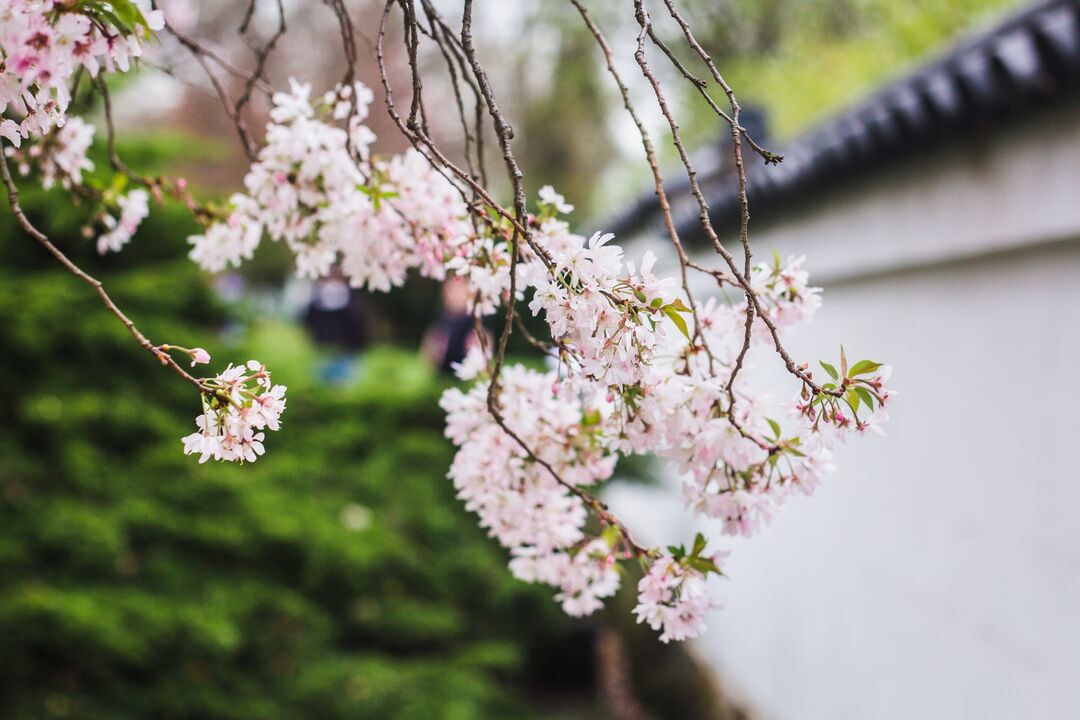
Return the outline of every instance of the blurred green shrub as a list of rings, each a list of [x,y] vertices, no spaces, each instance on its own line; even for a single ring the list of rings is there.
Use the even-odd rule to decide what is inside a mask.
[[[445,475],[451,456],[437,399],[442,384],[411,354],[383,349],[367,355],[362,379],[341,391],[312,382],[315,353],[295,326],[265,324],[246,333],[247,350],[223,348],[216,335],[223,317],[194,266],[178,257],[189,225],[168,209],[156,209],[127,254],[95,260],[78,234],[79,211],[60,195],[27,195],[31,216],[54,232],[59,244],[94,269],[151,340],[207,347],[217,366],[258,356],[291,389],[283,429],[267,438],[268,456],[249,466],[202,465],[181,454],[180,436],[192,431],[198,402],[193,390],[139,349],[88,288],[60,270],[0,211],[0,625],[0,717],[11,720],[344,718],[459,719],[527,716],[522,683],[530,644],[564,634],[569,626],[544,591],[512,581],[501,552],[461,508]]]

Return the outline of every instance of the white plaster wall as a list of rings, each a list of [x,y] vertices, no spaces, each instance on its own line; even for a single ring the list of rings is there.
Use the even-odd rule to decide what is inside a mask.
[[[897,396],[887,437],[852,442],[837,451],[838,471],[812,499],[793,500],[758,538],[731,543],[730,580],[719,585],[727,607],[710,617],[710,633],[695,645],[714,665],[719,679],[767,720],[1074,719],[1080,715],[1080,423],[1080,121],[1073,112],[883,176],[817,210],[757,233],[759,247],[809,255],[809,269],[826,278],[825,304],[814,324],[794,334],[787,345],[797,360],[834,357],[843,341],[852,360],[866,356],[892,363]],[[613,488],[612,500],[649,539],[666,541],[688,531],[670,477],[668,489]],[[763,369],[776,363],[760,352],[754,358]],[[783,373],[765,373],[781,384]]]

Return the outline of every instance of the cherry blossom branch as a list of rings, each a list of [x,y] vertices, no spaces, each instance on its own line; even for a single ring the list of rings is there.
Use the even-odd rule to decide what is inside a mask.
[[[487,399],[488,411],[494,421],[525,452],[527,457],[545,469],[558,484],[583,501],[598,517],[603,524],[617,529],[628,552],[637,557],[649,557],[652,551],[638,544],[626,526],[598,499],[578,486],[563,479],[550,463],[538,457],[521,436],[508,426],[499,406],[499,380],[509,337],[514,328],[517,270],[520,252],[519,241],[523,240],[551,267],[546,251],[536,243],[528,219],[522,173],[513,154],[511,143],[513,131],[498,106],[492,88],[477,58],[471,32],[472,1],[466,0],[463,14],[460,47],[492,120],[514,192],[513,215],[492,200],[489,204],[502,216],[511,221],[511,232],[507,239],[510,244],[510,280],[504,325],[496,344]],[[376,43],[376,49],[388,112],[409,139],[424,150],[429,161],[436,161],[474,189],[487,202],[491,196],[474,179],[451,163],[437,148],[419,121],[422,111],[422,88],[417,61],[417,37],[407,26],[416,21],[412,0],[389,0],[384,8]],[[386,32],[386,20],[394,3],[401,4],[406,25],[406,39],[413,86],[413,94],[408,119],[403,120],[396,111],[383,53],[383,42]],[[431,8],[429,14],[436,15]]]
[[[673,116],[659,81],[649,66],[645,54],[645,38],[650,36],[651,20],[642,0],[634,0],[636,18],[641,28],[637,41],[635,59],[653,89],[659,107],[670,129],[674,146],[686,171],[691,193],[698,204],[700,225],[717,252],[723,259],[745,294],[748,307],[753,306],[755,313],[768,328],[776,350],[789,372],[801,380],[817,394],[827,394],[839,397],[843,394],[841,390],[829,390],[814,382],[807,372],[805,365],[797,365],[783,346],[777,327],[761,306],[760,300],[750,284],[751,256],[748,237],[749,210],[746,195],[746,175],[738,139],[742,135],[735,110],[737,102],[733,105],[732,128],[739,188],[740,214],[740,238],[744,252],[744,269],[740,271],[733,256],[722,244],[711,222],[710,209],[697,180],[697,172],[682,140],[678,125]],[[726,92],[731,90],[723,83]],[[728,97],[734,99],[733,91]]]
[[[249,35],[257,0],[248,0],[238,33],[254,54],[252,73],[225,65],[194,40],[177,37],[206,72],[252,163],[244,187],[223,209],[201,214],[206,233],[189,238],[192,259],[214,273],[251,257],[264,235],[289,245],[301,276],[324,277],[337,264],[353,285],[384,291],[403,283],[411,269],[438,280],[453,271],[465,285],[482,354],[471,352],[456,370],[472,387],[447,389],[440,402],[447,411],[447,435],[459,447],[449,474],[465,503],[511,553],[514,576],[557,586],[556,600],[573,616],[594,612],[617,588],[616,553],[642,560],[637,617],[660,631],[662,641],[697,636],[710,602],[703,587],[708,574],[724,574],[700,532],[690,548],[647,549],[588,487],[612,476],[618,456],[646,452],[681,464],[688,504],[705,516],[721,519],[728,534],[749,534],[794,487],[809,492],[828,469],[834,432],[875,430],[890,394],[876,362],[821,364],[835,382],[815,385],[805,364],[796,367],[779,340],[779,329],[809,317],[820,302],[798,260],[753,265],[743,144],[770,162],[780,159],[757,145],[741,125],[739,102],[670,0],[664,5],[729,101],[726,112],[656,31],[642,0],[633,3],[639,27],[635,58],[671,131],[704,227],[726,269],[708,269],[690,260],[678,235],[653,142],[616,68],[611,48],[580,0],[570,0],[598,44],[627,111],[638,128],[668,234],[679,261],[681,283],[652,273],[656,256],[647,250],[637,266],[604,234],[577,236],[562,217],[574,209],[550,185],[539,189],[536,215],[527,210],[524,175],[513,152],[513,129],[499,105],[472,38],[473,2],[465,0],[459,34],[440,17],[429,0],[386,1],[374,47],[388,114],[414,148],[390,159],[371,155],[373,132],[362,122],[374,95],[356,79],[356,32],[344,0],[323,0],[336,19],[345,66],[340,84],[313,102],[310,85],[290,81],[290,91],[274,93],[265,144],[254,142],[241,117],[255,90],[264,91],[267,59],[286,30],[284,6],[277,0],[278,29],[261,45]],[[645,56],[647,43],[657,48],[730,127],[739,192],[741,263],[721,243],[667,99]],[[184,439],[185,452],[207,459],[250,461],[262,454],[263,427],[276,431],[286,389],[271,384],[265,368],[253,361],[196,383],[204,396],[198,431]],[[0,131],[15,145],[30,132],[43,136],[16,158],[22,173],[39,167],[45,187],[58,180],[78,194],[93,129],[75,117],[54,139],[28,93],[21,122],[0,118]],[[759,317],[789,371],[804,381],[794,405],[803,426],[787,436],[746,391],[737,388]],[[448,70],[464,143],[464,169],[433,141],[421,70],[421,46],[433,42]],[[139,189],[123,197],[108,189],[98,199],[122,209],[119,221],[102,211],[100,251],[120,249],[146,212],[146,191]],[[407,112],[397,110],[383,48],[392,9],[401,9],[403,47],[412,86]],[[182,371],[166,353],[175,348],[204,363],[205,350],[151,345],[115,306],[103,289],[38,232],[47,249],[94,288],[145,349]],[[499,147],[514,201],[506,207],[493,200],[484,165],[483,141],[488,122]],[[111,167],[160,195],[166,190],[183,198],[183,186],[134,173],[118,158],[109,92],[102,85]],[[744,305],[696,304],[687,271],[700,271],[746,295]],[[505,361],[509,338],[515,330],[558,365],[544,373]],[[543,312],[552,340],[537,339],[526,328],[516,302],[530,290],[533,316]],[[48,36],[50,21],[31,3],[17,17]],[[502,307],[506,314],[493,347],[480,321]],[[230,98],[217,71],[243,79],[239,97]],[[20,208],[5,160],[4,178],[21,223],[32,229]],[[35,34],[0,31],[5,49]],[[470,86],[475,102],[471,127],[460,82]],[[0,67],[10,88],[23,82]],[[66,88],[52,84],[47,91],[62,99]],[[137,17],[130,0],[112,1]],[[599,533],[585,526],[592,516],[603,526]],[[160,15],[141,24],[160,28]],[[682,313],[692,314],[693,335]]]
[[[631,101],[629,91],[615,67],[612,51],[603,34],[579,0],[570,0],[581,15],[586,26],[594,37],[604,56],[607,68],[619,90],[624,106],[638,130],[649,167],[654,179],[656,194],[666,230],[679,258],[681,283],[691,307],[697,307],[688,279],[687,269],[691,264],[676,230],[662,174],[650,135]],[[694,343],[706,353],[712,370],[715,358],[702,331],[699,314],[693,313]]]

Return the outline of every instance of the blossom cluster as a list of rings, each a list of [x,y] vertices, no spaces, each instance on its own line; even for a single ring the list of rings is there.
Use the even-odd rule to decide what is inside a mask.
[[[212,458],[220,461],[253,462],[264,453],[265,430],[277,431],[280,426],[280,417],[285,408],[285,386],[272,384],[270,372],[257,360],[250,360],[246,364],[232,365],[215,377],[203,380],[203,411],[196,419],[197,431],[183,438],[184,453],[198,455],[200,464]],[[209,356],[199,348],[192,351],[193,362],[209,362]]]
[[[141,223],[149,215],[149,194],[145,189],[138,188],[132,190],[125,195],[118,196],[115,201],[119,211],[119,218],[103,211],[99,217],[99,222],[104,226],[105,230],[97,239],[97,250],[101,254],[111,251],[118,251],[129,242]]]
[[[58,183],[67,190],[83,184],[83,171],[93,171],[95,164],[86,156],[92,144],[95,130],[94,126],[77,117],[68,118],[64,126],[47,136],[40,142],[33,144],[22,153],[9,150],[8,155],[19,159],[19,173],[25,176],[30,173],[33,165],[40,174],[41,184],[47,190]]]
[[[467,507],[479,514],[483,525],[512,552],[511,569],[518,578],[557,586],[557,598],[571,615],[592,612],[619,582],[610,565],[629,554],[645,561],[649,569],[639,585],[638,619],[661,631],[662,641],[691,638],[704,630],[704,614],[715,604],[706,591],[706,576],[719,573],[718,556],[702,557],[703,543],[690,554],[641,550],[620,532],[600,538],[587,532],[584,509],[572,489],[590,486],[608,477],[619,454],[650,454],[672,461],[683,474],[685,504],[702,518],[718,521],[724,534],[749,536],[758,531],[793,494],[809,494],[832,469],[832,448],[848,435],[880,430],[892,393],[884,387],[889,369],[868,360],[850,366],[841,351],[840,371],[823,362],[830,381],[818,385],[810,378],[790,405],[787,431],[768,414],[773,405],[753,389],[743,372],[727,387],[742,347],[748,304],[709,301],[691,308],[675,279],[654,274],[655,258],[647,251],[637,268],[606,235],[576,236],[557,215],[566,202],[550,189],[544,189],[535,236],[550,258],[551,268],[529,253],[522,264],[519,286],[532,293],[529,309],[546,320],[560,369],[541,374],[510,365],[498,387],[499,410],[514,437],[502,431],[486,406],[488,378],[482,374],[468,393],[450,389],[442,402],[448,413],[448,436],[460,447],[450,474]],[[758,300],[780,333],[812,318],[820,304],[820,290],[809,286],[801,257],[755,266],[752,280]],[[771,332],[758,318],[752,338],[771,343]],[[470,373],[484,363],[470,358]]]
[[[108,8],[94,3],[68,3],[55,0],[0,0],[0,132],[14,147],[5,148],[5,155],[14,159],[22,176],[36,169],[46,190],[58,184],[67,189],[77,189],[97,200],[100,206],[94,218],[100,232],[96,247],[101,254],[121,249],[131,238],[149,211],[149,193],[139,188],[125,195],[112,188],[102,191],[85,186],[83,173],[95,169],[87,156],[96,129],[79,117],[66,117],[70,94],[69,85],[76,70],[83,69],[94,77],[103,69],[107,72],[129,70],[131,59],[141,56],[143,41],[164,24],[161,11],[143,12],[129,0],[112,1]],[[25,148],[22,141],[28,138],[34,142]],[[92,236],[96,230],[88,225],[87,234]]]
[[[141,56],[144,39],[165,25],[161,11],[155,10],[144,14],[131,0],[112,0],[108,3],[74,3],[57,0],[0,0],[0,134],[17,147],[28,137],[45,135],[55,126],[63,126],[71,98],[69,84],[76,71],[83,68],[94,78],[103,67],[108,72],[129,70],[132,59]]]
[[[647,623],[652,629],[661,631],[660,640],[665,643],[671,640],[679,641],[698,636],[705,630],[704,615],[716,605],[708,593],[705,573],[681,558],[669,553],[665,553],[653,561],[648,570],[638,583],[639,601],[633,611],[639,622]],[[710,560],[714,568],[715,561]]]
[[[72,117],[60,128],[20,149],[8,148],[5,154],[16,161],[19,174],[26,176],[36,169],[43,187],[47,189],[59,183],[63,188],[79,191],[82,195],[93,199],[97,206],[92,222],[83,229],[88,238],[98,234],[96,246],[99,253],[116,252],[129,242],[142,222],[149,214],[149,191],[137,187],[124,194],[114,187],[102,189],[90,187],[84,180],[82,172],[94,170],[94,164],[86,155],[93,141],[94,127],[77,117]]]
[[[559,588],[558,598],[567,612],[576,616],[590,613],[601,607],[600,598],[612,595],[618,587],[618,576],[612,568],[614,548],[603,540],[586,536],[587,507],[571,487],[588,486],[611,476],[616,458],[600,441],[598,399],[583,395],[571,382],[560,382],[556,372],[540,372],[516,364],[506,368],[500,380],[502,417],[513,437],[499,426],[489,411],[484,373],[466,393],[454,387],[445,393],[440,403],[447,412],[447,434],[460,448],[448,473],[467,508],[479,516],[481,525],[512,553],[511,570],[520,579],[551,584]],[[458,373],[469,378],[483,363],[477,350]]]
[[[587,376],[608,385],[622,387],[634,385],[642,380],[644,368],[649,365],[665,332],[664,317],[688,310],[675,297],[676,284],[671,278],[661,279],[652,273],[655,256],[647,251],[637,273],[632,262],[623,264],[621,248],[608,244],[613,235],[596,233],[584,244],[569,232],[565,223],[548,219],[542,228],[541,236],[555,262],[553,271],[540,281],[529,307],[535,316],[542,310],[553,337],[561,340]]]
[[[467,208],[456,188],[415,149],[383,161],[370,158],[370,147],[376,136],[363,124],[373,93],[359,82],[354,87],[340,86],[314,103],[309,85],[292,81],[290,93],[275,93],[265,144],[245,178],[246,193],[233,196],[225,218],[191,239],[191,258],[209,272],[221,271],[251,257],[265,233],[273,241],[284,241],[295,256],[297,275],[318,279],[337,264],[351,285],[384,292],[403,283],[409,270],[416,269],[424,276],[443,279],[447,261],[472,250],[461,246],[472,238]]]

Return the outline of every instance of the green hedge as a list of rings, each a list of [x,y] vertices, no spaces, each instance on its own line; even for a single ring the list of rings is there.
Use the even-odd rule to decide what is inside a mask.
[[[15,229],[10,214],[0,213],[0,612],[0,717],[11,720],[78,719],[447,718],[512,718],[530,714],[522,687],[530,646],[565,636],[568,626],[544,591],[511,580],[502,552],[461,508],[445,475],[453,450],[442,436],[439,381],[410,353],[382,349],[368,355],[361,381],[340,391],[313,383],[315,353],[295,326],[263,325],[246,332],[243,349],[222,347],[217,330],[223,319],[202,278],[188,261],[177,258],[187,227],[181,215],[156,211],[126,256],[95,260],[77,234],[79,213],[52,196],[27,198],[33,217],[57,234],[58,242],[102,275],[118,300],[153,341],[206,346],[214,355],[214,366],[258,356],[291,390],[281,432],[268,434],[266,457],[245,467],[205,464],[181,454],[180,437],[192,431],[199,402],[191,388],[137,347],[87,288],[55,266],[33,242]]]

